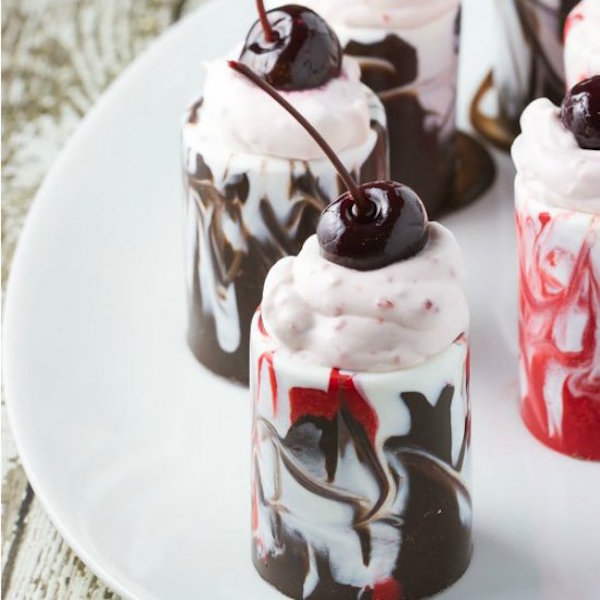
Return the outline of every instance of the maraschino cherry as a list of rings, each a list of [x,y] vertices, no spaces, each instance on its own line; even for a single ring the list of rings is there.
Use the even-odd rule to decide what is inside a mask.
[[[561,106],[561,120],[563,125],[573,133],[581,149],[600,150],[600,74],[581,82],[574,86],[566,95]]]
[[[292,115],[309,133],[331,161],[348,190],[323,210],[317,226],[317,236],[323,257],[334,263],[358,270],[373,270],[414,256],[424,248],[429,238],[427,214],[421,201],[415,192],[406,186],[392,181],[376,181],[359,186],[325,140],[299,112],[269,84],[245,65],[231,60],[229,66],[249,79],[268,94]]]
[[[260,19],[250,29],[238,60],[260,75],[275,88],[282,90],[302,90],[318,87],[340,74],[343,54],[339,40],[327,23],[312,10],[298,5],[288,5],[266,12],[262,0],[256,0]]]
[[[428,220],[423,204],[415,192],[407,186],[391,181],[378,181],[361,185],[359,189],[362,196],[369,202],[370,208],[364,215],[357,211],[357,205],[348,191],[324,209],[317,225],[317,235],[323,255],[331,262],[359,270],[370,270],[379,268],[415,255],[423,249],[428,240]]]

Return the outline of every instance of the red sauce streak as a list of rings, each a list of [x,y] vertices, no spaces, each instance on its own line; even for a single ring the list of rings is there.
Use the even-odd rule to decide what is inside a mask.
[[[322,417],[328,420],[332,420],[336,415],[339,409],[339,400],[336,395],[331,395],[328,391],[306,388],[300,388],[296,387],[291,389],[289,393],[291,410],[290,414],[291,422],[294,423],[304,416]]]
[[[256,484],[253,481],[252,490],[253,490],[252,497],[251,520],[251,527],[253,532],[257,532],[259,523],[258,500],[258,493]]]
[[[528,394],[522,401],[522,416],[530,431],[542,442],[556,450],[575,457],[600,460],[600,366],[594,363],[600,353],[595,341],[600,338],[600,273],[594,271],[591,255],[594,228],[590,228],[577,256],[571,256],[564,248],[551,248],[548,240],[553,228],[565,225],[556,218],[545,212],[539,215],[541,229],[537,227],[533,218],[517,213],[517,229],[519,248],[519,271],[520,283],[519,306],[519,339],[522,367],[528,381]],[[544,387],[549,371],[558,368],[567,374],[561,389],[562,419],[557,432],[550,433],[548,422],[547,400],[544,396]],[[566,352],[557,347],[554,337],[555,331],[574,309],[588,317],[581,337],[581,350]],[[565,284],[548,272],[547,266],[555,265],[560,260],[572,260],[570,280]]]
[[[400,583],[396,580],[392,578],[387,579],[375,584],[373,588],[367,587],[367,591],[372,591],[372,600],[402,600],[402,588]]]
[[[258,310],[259,314],[258,321],[258,329],[261,334],[262,335],[266,337],[268,335],[264,326],[263,317],[262,319],[262,314],[260,311],[260,306]]]
[[[342,373],[337,369],[333,369],[331,373],[328,390],[326,391],[309,388],[296,387],[291,389],[289,393],[291,411],[290,416],[292,424],[304,416],[321,417],[332,421],[337,415],[341,406],[345,406],[348,411],[361,426],[364,430],[373,445],[378,427],[378,418],[373,408],[358,389],[355,384],[352,375]]]
[[[469,344],[468,348],[465,366],[465,375],[466,393],[466,397],[469,398],[469,394],[471,375],[471,350]]]
[[[275,416],[277,415],[278,401],[278,388],[276,375],[273,363],[273,354],[270,352],[265,352],[258,358],[258,373],[257,390],[260,390],[261,386],[262,373],[263,369],[263,363],[266,362],[267,364],[268,371],[271,389],[273,414]]]
[[[565,23],[564,36],[564,40],[565,42],[573,25],[577,22],[585,20],[582,13],[571,13],[568,17]]]

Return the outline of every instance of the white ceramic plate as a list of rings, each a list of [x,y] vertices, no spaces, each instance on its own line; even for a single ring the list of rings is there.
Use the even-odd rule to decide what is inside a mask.
[[[63,536],[93,571],[126,597],[173,599],[267,599],[280,597],[254,574],[249,557],[249,399],[246,391],[214,378],[195,363],[184,343],[185,313],[179,147],[179,121],[185,107],[200,87],[200,60],[223,53],[242,36],[253,17],[253,1],[220,0],[209,4],[169,32],[131,67],[92,110],[46,180],[31,211],[14,262],[5,309],[5,381],[11,421],[24,466],[36,492]],[[573,461],[548,450],[529,437],[518,417],[516,373],[514,240],[511,208],[513,171],[507,158],[497,154],[500,175],[493,190],[477,204],[447,220],[464,249],[470,273],[469,296],[472,308],[472,374],[475,536],[474,560],[464,579],[444,594],[443,599],[597,599],[600,595],[600,465]],[[493,21],[487,2],[466,0],[461,99],[463,109],[490,61],[489,39]]]

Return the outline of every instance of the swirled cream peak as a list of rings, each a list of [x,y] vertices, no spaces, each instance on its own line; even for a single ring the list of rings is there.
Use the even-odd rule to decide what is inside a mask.
[[[207,64],[202,107],[202,126],[197,128],[196,134],[200,139],[223,145],[233,152],[272,156],[280,158],[304,160],[320,159],[324,157],[323,152],[298,122],[262,90],[229,67],[226,60],[218,59]],[[337,153],[361,145],[367,141],[370,130],[368,91],[360,82],[360,68],[353,59],[344,57],[341,74],[321,87],[304,91],[281,91],[282,95],[316,128]]]
[[[533,198],[548,205],[591,213],[600,214],[600,151],[580,148],[572,132],[565,128],[560,119],[560,110],[547,99],[543,98],[534,101],[526,108],[521,117],[521,133],[515,141],[512,148],[512,156],[517,169],[517,176],[527,189]]]
[[[309,6],[333,24],[351,27],[364,28],[402,29],[422,26],[457,8],[461,0],[313,0],[309,0]]]
[[[469,315],[463,288],[464,270],[461,252],[453,235],[439,223],[429,223],[430,241],[417,256],[371,271],[358,271],[334,264],[322,256],[316,236],[309,238],[298,256],[285,258],[276,263],[267,276],[262,303],[262,315],[265,329],[278,343],[281,349],[299,360],[311,365],[359,371],[391,371],[414,366],[443,351],[468,329]]]

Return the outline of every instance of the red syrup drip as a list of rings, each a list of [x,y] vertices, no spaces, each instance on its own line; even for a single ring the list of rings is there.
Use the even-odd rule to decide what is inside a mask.
[[[471,370],[471,349],[469,344],[467,347],[467,352],[464,369],[465,369],[465,386],[464,395],[470,407],[470,392]],[[472,412],[469,408],[466,413],[465,422],[465,432],[467,442],[470,446],[472,431],[472,424],[471,420],[472,416]],[[463,335],[463,336],[466,344],[466,336]]]
[[[331,420],[335,418],[341,406],[345,406],[348,411],[361,426],[367,435],[371,443],[374,444],[378,426],[378,418],[373,408],[357,388],[351,375],[342,373],[337,369],[332,369],[329,384],[328,391],[306,388],[297,387],[290,389],[289,395],[290,401],[290,419],[293,424],[301,418],[306,416],[319,417]]]
[[[271,389],[273,415],[277,416],[278,400],[278,388],[276,375],[273,363],[273,356],[272,352],[265,352],[258,358],[258,375],[257,390],[261,389],[261,381],[264,361],[267,363],[269,377]]]
[[[402,588],[400,583],[396,580],[392,578],[387,579],[375,584],[373,588],[369,587],[366,588],[367,591],[372,591],[372,600],[402,600]]]
[[[469,345],[467,352],[465,367],[465,375],[466,393],[466,397],[469,398],[469,393],[471,377],[471,351]]]
[[[543,260],[552,265],[565,253],[560,247],[544,254],[540,250],[543,246],[541,238],[549,233],[549,228],[556,224],[549,213],[541,213],[538,218],[541,226],[537,232],[534,218],[517,215],[520,283],[519,307],[520,315],[519,340],[523,366],[528,383],[528,395],[523,399],[522,414],[524,421],[535,437],[555,450],[577,457],[600,461],[600,379],[598,365],[594,364],[600,317],[600,277],[594,270],[591,258],[591,240],[587,237],[574,261],[571,279],[565,286],[543,268]],[[589,316],[581,338],[581,350],[576,352],[563,352],[556,345],[553,334],[559,318],[570,306]],[[562,418],[559,432],[551,435],[548,423],[547,403],[544,394],[544,387],[549,371],[558,367],[568,371],[561,390]],[[531,261],[531,268],[526,268],[527,261]]]
[[[568,35],[573,25],[577,22],[585,20],[582,13],[571,13],[568,17],[565,23],[564,34],[563,42],[565,42]]]
[[[258,322],[258,329],[262,336],[266,337],[268,336],[264,323],[262,316],[262,314],[260,311],[260,306],[258,309],[259,313]]]
[[[292,424],[296,422],[301,418],[306,416],[321,417],[331,421],[335,417],[339,409],[339,399],[336,394],[331,394],[327,391],[308,388],[293,388],[289,391],[291,410],[290,417]]]
[[[466,392],[467,398],[470,384],[470,376],[471,354],[471,350],[468,341],[467,337],[463,332],[456,338],[455,342],[462,343],[466,344],[467,348],[467,354],[465,364],[465,378]]]

